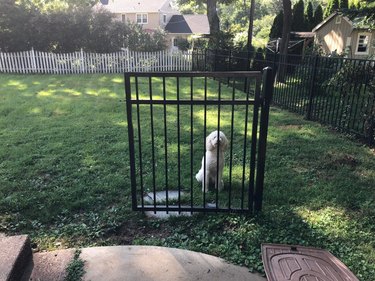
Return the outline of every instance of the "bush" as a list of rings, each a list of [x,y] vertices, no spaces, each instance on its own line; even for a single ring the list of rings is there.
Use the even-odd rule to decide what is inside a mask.
[[[41,11],[35,6],[24,6],[18,5],[9,0],[0,1],[0,50],[10,52],[28,50],[33,47],[38,50],[42,51],[63,52],[72,52],[82,50],[93,52],[110,52],[117,51],[124,47],[139,51],[152,51],[165,49],[165,34],[161,31],[157,31],[150,33],[144,31],[140,25],[129,23],[127,24],[114,20],[113,15],[105,10],[101,10],[94,12],[89,6],[75,6],[65,9],[46,11]]]

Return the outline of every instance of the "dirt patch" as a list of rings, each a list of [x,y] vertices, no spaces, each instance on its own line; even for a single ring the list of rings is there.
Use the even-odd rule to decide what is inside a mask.
[[[357,160],[355,156],[348,154],[340,154],[328,153],[327,156],[329,159],[328,163],[329,161],[330,166],[337,167],[341,167],[346,166],[352,168],[350,169],[355,169],[360,163],[358,159]]]
[[[165,238],[171,235],[171,231],[170,231],[168,226],[163,222],[149,222],[145,224],[145,221],[137,222],[130,221],[127,223],[116,233],[115,237],[111,237],[114,239],[121,245],[133,245],[134,239],[149,238],[155,238],[160,239]]]
[[[284,130],[298,130],[302,128],[302,125],[283,125],[278,127],[281,129]]]

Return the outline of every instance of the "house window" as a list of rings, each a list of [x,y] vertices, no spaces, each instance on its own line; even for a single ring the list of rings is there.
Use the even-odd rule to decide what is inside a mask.
[[[165,13],[163,16],[163,23],[166,24],[167,22],[167,16]]]
[[[366,54],[368,53],[369,45],[369,35],[367,34],[359,34],[358,37],[356,53],[359,54]]]
[[[337,24],[341,24],[342,16],[337,16],[336,19],[335,23]]]
[[[125,23],[126,22],[126,18],[125,14],[122,14],[121,17],[122,22]]]
[[[177,38],[173,38],[173,45],[174,47],[178,47],[178,39]]]
[[[136,15],[137,19],[137,23],[140,24],[147,24],[148,22],[148,15],[146,14],[138,14]]]

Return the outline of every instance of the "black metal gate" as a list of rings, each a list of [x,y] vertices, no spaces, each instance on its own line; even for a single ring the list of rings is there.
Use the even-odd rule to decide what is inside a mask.
[[[261,210],[262,204],[269,108],[273,90],[273,77],[271,68],[267,68],[260,72],[219,72],[125,73],[125,86],[129,143],[130,171],[133,210],[149,211],[208,212],[249,212]],[[205,140],[211,134],[221,141]],[[211,150],[211,143],[216,149],[206,154],[206,150]],[[219,132],[223,133],[229,141],[226,146],[225,139]],[[195,175],[202,168],[202,174]]]

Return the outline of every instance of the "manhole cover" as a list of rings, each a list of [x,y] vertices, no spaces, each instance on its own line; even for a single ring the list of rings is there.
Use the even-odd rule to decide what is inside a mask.
[[[360,281],[343,263],[330,253],[327,251],[314,248],[287,245],[267,244],[262,244],[262,258],[268,280],[269,281]]]

